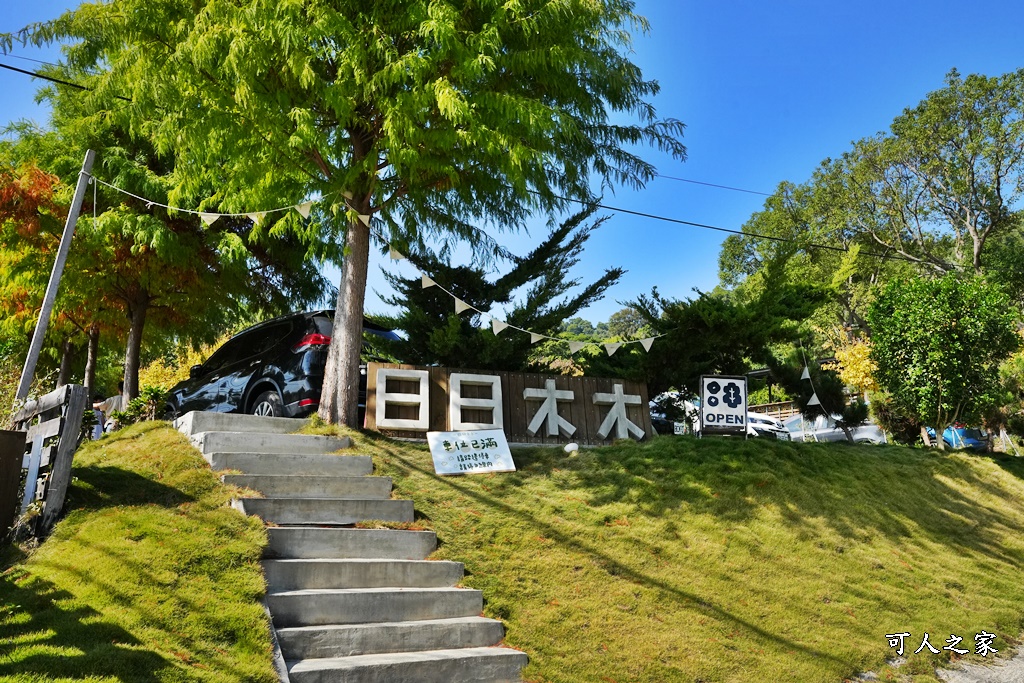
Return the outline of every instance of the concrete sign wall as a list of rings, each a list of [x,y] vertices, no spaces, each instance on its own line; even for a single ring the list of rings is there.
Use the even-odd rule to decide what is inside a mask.
[[[442,432],[487,429],[502,429],[511,443],[562,444],[572,442],[590,445],[606,444],[621,438],[645,439],[653,436],[646,384],[603,378],[554,376],[531,373],[512,373],[370,363],[367,369],[366,428],[397,436],[425,438],[428,431]]]

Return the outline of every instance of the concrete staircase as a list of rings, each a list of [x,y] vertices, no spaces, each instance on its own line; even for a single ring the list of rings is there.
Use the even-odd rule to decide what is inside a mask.
[[[361,520],[413,521],[413,501],[390,499],[391,479],[373,476],[370,457],[333,454],[351,446],[349,439],[291,434],[302,426],[305,420],[191,412],[175,422],[177,428],[188,435],[214,469],[238,471],[223,475],[223,481],[254,490],[265,497],[237,499],[233,504],[243,512],[261,517],[268,525],[269,542],[263,565],[268,585],[267,602],[284,661],[282,678],[297,683],[448,683],[518,681],[528,657],[520,651],[498,646],[504,635],[502,623],[481,617],[482,592],[455,587],[463,577],[462,563],[425,560],[437,548],[434,532],[350,528]]]

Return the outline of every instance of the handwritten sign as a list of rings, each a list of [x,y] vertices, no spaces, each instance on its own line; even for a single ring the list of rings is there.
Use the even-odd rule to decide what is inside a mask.
[[[434,463],[436,474],[443,475],[517,471],[503,430],[476,430],[453,432],[428,432],[427,437]]]

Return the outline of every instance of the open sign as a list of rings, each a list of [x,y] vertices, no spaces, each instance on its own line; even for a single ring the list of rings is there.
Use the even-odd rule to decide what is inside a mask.
[[[746,376],[701,376],[701,414],[702,434],[746,434],[747,396]]]

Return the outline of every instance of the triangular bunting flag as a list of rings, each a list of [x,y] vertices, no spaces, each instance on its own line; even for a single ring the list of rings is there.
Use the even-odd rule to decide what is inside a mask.
[[[501,332],[508,327],[508,324],[500,320],[496,319],[492,319],[492,330],[495,335],[499,334]]]
[[[246,214],[246,217],[250,219],[254,224],[258,224],[262,221],[266,214],[266,212],[252,212]]]
[[[371,226],[370,225],[371,216],[369,215],[358,215],[358,219],[367,227]]]
[[[586,342],[574,341],[570,341],[568,345],[569,345],[570,353],[574,354],[578,352],[584,348],[587,344]]]
[[[421,282],[423,290],[424,289],[434,286],[436,286],[436,282],[426,275],[422,275]]]
[[[807,406],[821,406],[820,402],[815,392],[807,403]]]
[[[391,260],[401,260],[406,258],[404,255],[392,247],[389,251],[389,255]]]
[[[350,200],[353,198],[353,194],[351,192],[347,191],[341,191],[341,195],[346,199]]]
[[[215,222],[220,216],[220,214],[214,213],[205,213],[201,212],[199,215],[203,223],[208,226]]]
[[[623,344],[620,342],[613,343],[608,343],[604,344],[606,351],[608,356],[612,356]]]
[[[656,338],[653,337],[640,340],[641,345],[642,345],[646,352],[650,352],[653,342]]]
[[[295,206],[295,208],[300,214],[303,218],[308,218],[310,214],[313,203],[312,201],[308,201]]]
[[[472,308],[471,306],[460,299],[455,298],[455,310],[458,315],[465,311]]]
[[[530,338],[531,344],[535,344],[544,339],[544,335],[532,332],[531,331]]]
[[[803,380],[808,380],[810,379],[809,368],[805,366],[801,375],[800,379]]]

